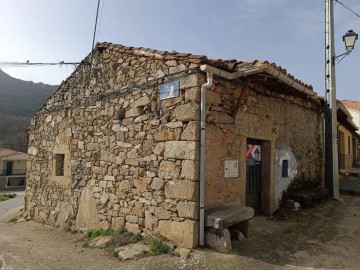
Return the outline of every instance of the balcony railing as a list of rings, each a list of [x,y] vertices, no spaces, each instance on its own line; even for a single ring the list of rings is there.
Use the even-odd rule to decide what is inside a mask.
[[[5,176],[10,175],[25,175],[26,173],[26,169],[12,169],[11,171],[6,169],[2,169],[4,170],[0,171],[1,175]]]

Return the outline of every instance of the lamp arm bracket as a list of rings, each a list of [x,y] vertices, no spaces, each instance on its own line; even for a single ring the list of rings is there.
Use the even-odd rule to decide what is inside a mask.
[[[348,55],[353,51],[351,50],[349,51],[348,51],[342,54],[334,56],[334,60],[336,60],[341,57],[344,56]]]

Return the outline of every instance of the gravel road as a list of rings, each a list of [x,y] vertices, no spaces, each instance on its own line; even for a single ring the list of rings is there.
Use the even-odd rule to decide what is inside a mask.
[[[129,261],[119,261],[115,258],[106,256],[104,250],[82,248],[84,242],[82,234],[72,234],[61,229],[33,222],[13,223],[5,222],[21,207],[22,197],[21,193],[17,198],[0,203],[0,270],[10,269],[14,270],[33,269],[127,269],[131,270],[140,269],[160,270],[165,269],[207,270],[240,269],[338,269],[359,269],[360,259],[360,198],[342,194],[342,201],[334,201],[330,200],[323,204],[296,212],[285,212],[282,220],[270,219],[260,216],[254,219],[251,238],[238,241],[233,245],[234,249],[231,254],[220,254],[207,249],[198,249],[192,252],[188,259],[167,255],[158,256]]]

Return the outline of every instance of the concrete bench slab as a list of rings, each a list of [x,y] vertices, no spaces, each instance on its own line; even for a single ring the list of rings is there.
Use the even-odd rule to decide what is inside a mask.
[[[218,208],[207,210],[205,213],[205,227],[212,227],[216,229],[224,229],[249,219],[253,218],[254,214],[254,209],[250,207],[237,205],[233,205],[229,206],[226,206]]]

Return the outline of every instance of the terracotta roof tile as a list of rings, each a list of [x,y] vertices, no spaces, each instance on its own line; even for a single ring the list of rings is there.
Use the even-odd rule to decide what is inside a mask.
[[[276,65],[275,63],[271,63],[267,61],[262,61],[256,60],[245,62],[234,59],[229,60],[217,59],[210,59],[203,55],[194,55],[190,53],[181,53],[174,51],[170,52],[166,51],[161,51],[148,48],[138,47],[129,47],[118,44],[104,42],[102,43],[97,43],[96,48],[100,48],[114,50],[121,52],[130,53],[137,55],[141,55],[153,58],[159,60],[175,60],[184,61],[200,65],[207,64],[224,70],[230,72],[239,71],[253,68],[257,68],[263,66],[270,65],[277,69],[284,74],[293,79],[300,84],[312,90],[312,86],[305,83],[297,79],[292,75],[288,73],[286,69]]]
[[[342,100],[344,101],[341,101],[345,108],[346,107],[347,109],[360,110],[360,101],[346,100]]]

